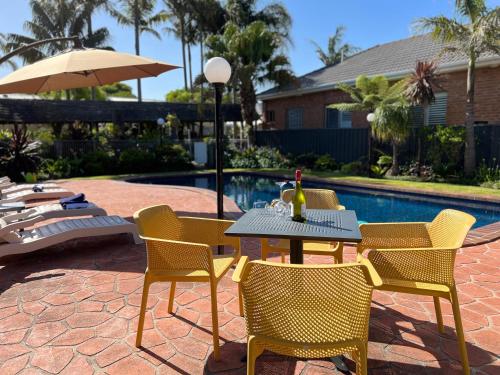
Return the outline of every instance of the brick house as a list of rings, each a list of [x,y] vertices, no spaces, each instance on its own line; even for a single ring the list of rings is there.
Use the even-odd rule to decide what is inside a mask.
[[[442,124],[456,125],[464,123],[465,115],[467,68],[467,57],[459,53],[450,53],[442,54],[443,44],[432,39],[429,33],[372,47],[345,59],[342,63],[322,68],[299,77],[296,82],[285,87],[275,87],[259,94],[257,98],[263,102],[263,129],[339,128],[352,128],[367,127],[366,113],[354,112],[343,112],[326,108],[330,104],[349,101],[349,96],[336,88],[339,83],[352,84],[361,73],[368,76],[383,75],[392,80],[398,80],[410,74],[414,69],[417,60],[437,60],[441,90],[436,92],[436,100],[431,106],[429,113],[429,125]],[[476,64],[475,101],[475,118],[477,123],[500,124],[500,55],[483,55]],[[414,119],[415,124],[423,123],[423,112],[416,107]]]

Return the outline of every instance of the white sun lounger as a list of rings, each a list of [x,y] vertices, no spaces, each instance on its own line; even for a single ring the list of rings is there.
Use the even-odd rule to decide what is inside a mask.
[[[7,194],[14,193],[22,191],[32,191],[32,190],[35,185],[42,186],[44,190],[47,189],[61,188],[60,186],[54,183],[49,183],[27,184],[14,184],[16,183],[4,184],[0,183],[0,192],[3,194]]]
[[[105,216],[108,214],[104,209],[97,206],[93,203],[88,203],[88,207],[76,209],[64,209],[60,203],[53,204],[42,205],[25,209],[18,213],[7,214],[0,218],[8,224],[21,220],[31,220],[38,217],[40,221],[58,218],[64,218],[84,216]]]
[[[0,257],[8,255],[27,253],[41,249],[70,240],[82,238],[127,233],[132,234],[136,244],[143,243],[137,233],[136,225],[118,216],[98,216],[98,217],[74,219],[68,219],[38,227],[33,229],[20,232],[18,230],[31,225],[39,221],[37,218],[9,224],[0,219],[0,239],[5,242],[0,244]]]
[[[74,193],[68,190],[60,188],[48,188],[40,192],[34,192],[31,190],[27,190],[6,194],[1,194],[0,204],[7,203],[23,201],[42,200],[54,199],[58,199],[68,197],[74,195]]]

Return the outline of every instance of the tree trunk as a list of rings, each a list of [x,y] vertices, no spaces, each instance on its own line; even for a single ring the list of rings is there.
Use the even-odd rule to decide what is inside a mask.
[[[182,53],[183,65],[184,83],[184,87],[187,92],[188,89],[186,64],[185,41],[184,22],[183,18],[182,20],[181,18],[180,27],[181,35]]]
[[[87,38],[90,39],[91,39],[93,35],[92,22],[92,17],[90,13],[87,18]],[[91,87],[91,100],[95,101],[96,99],[96,89],[95,87]],[[89,46],[92,47],[96,47],[94,46]]]
[[[255,89],[250,75],[240,73],[240,95],[242,118],[246,125],[247,129],[248,136],[250,144],[254,144],[255,142],[253,122],[255,115],[256,97],[255,93]]]
[[[135,46],[136,55],[139,56],[140,54],[140,23],[139,16],[137,13],[137,8],[136,11],[134,22]],[[141,79],[137,79],[137,83],[138,101],[142,103],[142,94]]]
[[[373,174],[371,170],[371,166],[373,163],[373,154],[372,150],[373,146],[373,139],[372,135],[371,124],[369,124],[368,129],[368,138],[367,136],[368,148],[367,153],[368,153],[367,157],[368,169],[368,176],[373,178]]]
[[[202,75],[203,73],[204,68],[204,64],[203,43],[204,37],[203,33],[200,33],[200,65],[201,70],[200,71]],[[204,108],[204,83],[203,78],[200,83],[200,103],[203,110]],[[201,139],[203,136],[203,121],[199,121],[199,138]]]
[[[471,50],[469,57],[469,61],[467,73],[467,97],[465,119],[465,128],[466,126],[465,141],[464,166],[464,171],[466,176],[470,177],[473,175],[476,165],[476,152],[475,147],[474,124],[474,103],[475,69],[475,61],[476,57],[474,52]]]
[[[392,176],[396,176],[399,175],[400,170],[399,165],[399,158],[398,160],[399,152],[399,144],[398,146],[397,142],[393,141],[392,144],[393,153],[392,157],[393,161],[392,160],[391,174]]]
[[[417,139],[417,151],[416,160],[417,176],[420,177],[421,175],[421,168],[423,163],[422,156],[422,136],[423,131],[422,126],[418,125],[416,133]],[[429,103],[423,103],[423,127],[425,128],[429,125],[430,107]]]
[[[188,56],[189,72],[189,77],[190,91],[193,92],[193,85],[192,72],[192,68],[191,49],[191,44],[189,43],[187,43]]]

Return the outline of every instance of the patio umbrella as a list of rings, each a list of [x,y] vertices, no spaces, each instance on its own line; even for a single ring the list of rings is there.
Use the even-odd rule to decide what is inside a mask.
[[[0,79],[0,93],[25,93],[34,94],[42,92],[96,86],[125,80],[157,76],[162,73],[180,67],[140,56],[99,49],[73,49],[55,56],[44,59],[30,65],[25,66]]]

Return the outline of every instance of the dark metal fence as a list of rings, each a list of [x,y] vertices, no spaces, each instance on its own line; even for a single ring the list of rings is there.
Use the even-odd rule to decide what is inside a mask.
[[[329,154],[338,162],[346,163],[357,160],[367,155],[368,145],[368,129],[364,128],[358,129],[309,129],[287,130],[261,131],[256,132],[256,144],[259,146],[268,146],[278,148],[282,153],[301,154],[306,153],[325,154]]]
[[[293,154],[314,153],[319,155],[329,154],[338,162],[346,163],[358,160],[367,156],[368,148],[368,128],[360,129],[308,129],[260,131],[256,132],[256,145],[261,146],[268,146],[278,148],[283,154]],[[493,160],[500,161],[500,124],[498,125],[475,125],[477,162],[481,163],[483,159],[488,163],[493,163]],[[402,162],[415,160],[417,151],[417,129],[413,128],[407,142],[401,146],[400,155]],[[391,149],[389,144],[375,142],[374,147],[390,154]],[[423,144],[424,159],[427,145]]]

